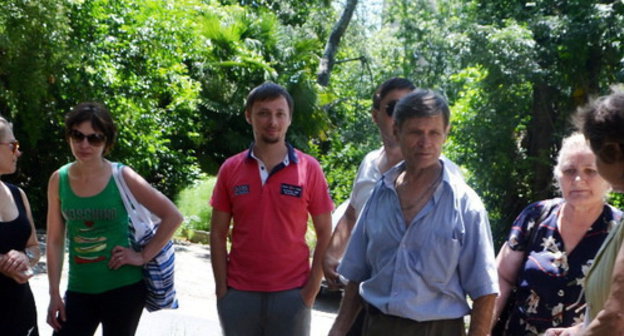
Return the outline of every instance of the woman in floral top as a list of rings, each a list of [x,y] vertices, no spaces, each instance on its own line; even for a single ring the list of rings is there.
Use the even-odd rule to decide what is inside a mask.
[[[563,197],[534,203],[525,208],[514,222],[508,240],[503,246],[497,258],[501,294],[496,300],[495,317],[499,316],[513,288],[517,288],[514,304],[505,323],[505,335],[537,335],[549,328],[569,326],[583,320],[584,302],[584,278],[597,252],[612,226],[620,220],[622,213],[604,202],[610,185],[597,174],[594,155],[581,134],[577,133],[563,140],[554,174]]]

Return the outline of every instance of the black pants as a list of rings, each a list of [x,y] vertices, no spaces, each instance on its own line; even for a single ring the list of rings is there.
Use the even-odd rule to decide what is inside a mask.
[[[134,336],[145,303],[146,289],[143,280],[134,284],[122,287],[98,294],[89,294],[67,291],[65,297],[66,322],[61,322],[62,326],[61,330],[52,334],[56,336],[92,336],[101,322],[104,336]]]
[[[5,336],[38,336],[37,315],[34,298],[28,283],[24,284],[17,284],[12,279],[8,280],[5,276],[0,282],[0,335]]]

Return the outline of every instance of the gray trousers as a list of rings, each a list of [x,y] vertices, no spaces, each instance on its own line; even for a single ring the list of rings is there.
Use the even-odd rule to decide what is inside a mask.
[[[277,292],[259,292],[241,291],[230,288],[224,297],[217,301],[217,308],[222,329],[225,336],[310,336],[311,308],[304,305],[303,300],[300,294],[300,289],[296,289]]]
[[[406,335],[413,336],[462,336],[466,335],[463,318],[447,320],[426,321],[420,322],[395,316],[384,314],[372,306],[366,304],[367,312],[362,336],[371,336]]]

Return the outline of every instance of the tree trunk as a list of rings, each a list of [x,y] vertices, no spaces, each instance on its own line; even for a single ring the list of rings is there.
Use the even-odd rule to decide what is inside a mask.
[[[554,120],[556,120],[556,112],[553,105],[556,99],[554,89],[543,82],[534,83],[533,91],[533,117],[529,129],[528,156],[534,161],[533,166],[534,176],[532,188],[533,194],[533,199],[538,200],[545,199],[551,197],[550,191],[550,187],[552,180],[552,170],[551,153],[554,148],[553,137],[555,130]]]
[[[347,0],[345,7],[339,20],[334,26],[327,42],[324,53],[319,65],[319,70],[317,76],[317,83],[323,86],[327,86],[329,83],[329,78],[335,62],[335,56],[341,39],[349,24],[357,4],[359,0]]]

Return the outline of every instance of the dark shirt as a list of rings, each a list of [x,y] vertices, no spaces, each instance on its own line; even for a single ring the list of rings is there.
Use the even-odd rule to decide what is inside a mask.
[[[557,219],[564,203],[563,198],[535,202],[524,209],[514,222],[508,240],[509,247],[516,251],[529,251],[528,256],[523,262],[517,277],[515,303],[508,320],[506,335],[535,335],[553,327],[567,327],[583,321],[585,300],[583,293],[584,279],[597,252],[612,226],[616,224],[622,214],[619,210],[605,204],[603,212],[588,230],[574,249],[568,254],[565,249],[563,240],[557,227]],[[530,240],[530,231],[537,224],[536,237]],[[540,223],[536,223],[540,218],[544,218]]]
[[[0,334],[4,336],[23,335],[38,335],[36,311],[34,299],[28,283],[20,284],[3,274],[0,274]],[[0,253],[5,254],[11,250],[24,251],[32,231],[23,200],[18,188],[12,185],[5,183],[9,188],[18,209],[18,216],[13,220],[6,222],[0,222]]]

